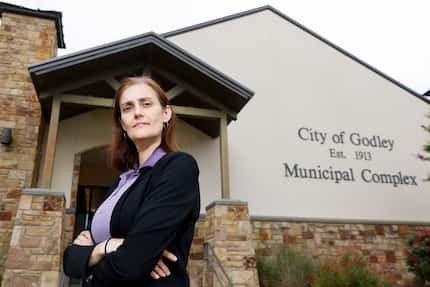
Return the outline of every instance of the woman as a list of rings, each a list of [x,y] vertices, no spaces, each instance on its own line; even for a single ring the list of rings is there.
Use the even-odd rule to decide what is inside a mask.
[[[90,230],[83,231],[65,250],[63,258],[64,271],[66,275],[83,279],[83,286],[189,286],[189,280],[186,270],[189,251],[194,232],[194,227],[200,213],[200,198],[198,178],[199,170],[195,159],[188,153],[177,151],[175,140],[175,115],[163,90],[152,79],[145,77],[131,77],[122,81],[116,93],[113,115],[113,143],[111,147],[111,157],[113,166],[123,172],[107,193],[106,198],[94,214]],[[167,257],[163,262],[162,256]]]

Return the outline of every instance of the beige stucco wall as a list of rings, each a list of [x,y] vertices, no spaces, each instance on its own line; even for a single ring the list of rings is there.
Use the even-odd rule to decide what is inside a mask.
[[[53,169],[52,188],[57,191],[64,192],[66,196],[66,207],[70,207],[70,195],[72,183],[73,164],[74,156],[77,153],[86,151],[93,148],[108,145],[111,140],[111,110],[107,109],[95,109],[95,110],[70,118],[61,121],[59,126],[57,144]],[[200,183],[202,206],[202,213],[207,203],[220,198],[221,193],[220,188],[220,183],[219,140],[211,138],[201,132],[183,121],[179,119],[177,123],[177,142],[181,150],[191,153],[197,159],[200,170]],[[113,180],[111,174],[105,174],[107,181],[99,174],[94,174],[92,185],[96,185],[111,184]],[[84,178],[85,184],[90,184],[88,178]],[[94,163],[95,167],[103,163]],[[81,171],[85,170],[85,166],[81,166]]]
[[[416,155],[427,140],[427,134],[419,127],[427,122],[428,105],[402,89],[303,31],[270,11],[266,11],[169,38],[173,42],[253,90],[255,95],[238,115],[238,120],[228,125],[231,192],[231,198],[248,201],[251,215],[282,216],[316,218],[387,220],[404,221],[430,221],[427,205],[430,199],[429,184],[421,181],[426,175],[429,166],[417,159]],[[110,110],[99,109],[60,122],[52,185],[53,189],[65,192],[69,207],[74,154],[110,143]],[[178,143],[182,149],[193,154],[199,162],[202,199],[202,213],[207,204],[220,197],[219,150],[218,139],[211,139],[183,121],[178,122]],[[296,164],[304,168],[317,168],[339,170],[353,169],[355,181],[342,181],[338,183],[330,180],[295,178],[286,176],[285,162],[291,167]],[[362,180],[360,173],[365,168],[377,173],[394,174],[400,172],[417,178],[418,186],[367,183]],[[355,132],[365,136],[377,135],[394,141],[393,150],[353,146],[347,137]],[[298,130],[303,127],[327,133],[327,141],[323,143],[302,140],[298,136]],[[353,159],[355,150],[369,152],[373,158],[367,161]],[[335,144],[330,139],[331,135],[345,132],[345,144]],[[343,152],[346,158],[330,158],[330,147]]]
[[[419,99],[298,28],[270,11],[264,11],[259,13],[168,38],[172,42],[255,91],[255,95],[240,113],[236,122],[232,122],[228,127],[231,189],[231,198],[248,201],[251,215],[264,215],[321,218],[430,221],[428,205],[430,201],[429,184],[421,181],[430,167],[415,157],[429,137],[420,126],[429,122],[425,116],[429,111],[428,105]],[[330,141],[322,143],[301,140],[298,136],[298,131],[302,126],[317,131],[327,132],[329,136],[344,131],[347,136],[354,132],[364,136],[378,135],[383,138],[394,140],[393,150],[368,147],[356,147],[349,142],[347,137],[344,144],[335,144]],[[285,163],[292,165],[297,164],[306,168],[330,168],[343,170],[354,169],[355,181],[337,183],[327,180],[285,177]],[[399,172],[417,177],[418,186],[366,183],[360,178],[361,169],[368,169],[380,173],[395,174]],[[366,151],[371,153],[372,160],[366,161],[353,159],[354,151]],[[329,148],[343,151],[346,159],[330,158]]]

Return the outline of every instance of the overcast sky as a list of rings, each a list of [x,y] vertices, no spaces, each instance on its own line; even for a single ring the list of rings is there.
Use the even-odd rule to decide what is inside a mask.
[[[11,0],[7,2],[35,9],[62,11],[63,15],[63,30],[67,48],[58,50],[60,55],[69,53],[151,31],[161,33],[266,5],[272,6],[303,25],[393,78],[421,94],[430,89],[430,0],[361,0],[357,1],[339,0],[279,0],[251,0],[243,1],[221,0],[183,0],[179,1],[156,0],[152,1],[134,0],[109,1],[95,0]]]

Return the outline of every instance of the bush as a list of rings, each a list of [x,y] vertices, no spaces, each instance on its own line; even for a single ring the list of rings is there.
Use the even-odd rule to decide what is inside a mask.
[[[257,256],[257,267],[260,284],[261,287],[307,287],[311,286],[312,281],[317,271],[317,266],[309,256],[300,253],[290,248],[277,247],[278,252],[276,256]]]
[[[430,231],[421,231],[414,234],[408,241],[408,247],[405,248],[405,252],[407,256],[407,262],[409,271],[415,274],[417,278],[426,281],[430,281]]]
[[[315,262],[307,255],[290,248],[278,248],[274,249],[278,251],[276,256],[257,256],[257,267],[260,284],[261,287],[392,287],[393,285],[386,281],[382,280],[371,270],[367,266],[367,261],[362,256],[346,253],[340,260],[328,262],[320,265]]]
[[[367,268],[366,260],[361,257],[356,255],[354,256],[350,254],[345,254],[339,262],[335,262],[331,264],[324,264],[321,268],[317,277],[316,278],[312,287],[346,287],[344,286],[353,287],[387,287],[392,285],[379,279],[376,274]]]

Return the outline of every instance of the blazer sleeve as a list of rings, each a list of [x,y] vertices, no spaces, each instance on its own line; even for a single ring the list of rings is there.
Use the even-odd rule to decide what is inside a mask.
[[[177,156],[170,158],[168,163],[161,169],[161,173],[153,176],[153,182],[151,190],[146,195],[138,212],[134,223],[121,246],[114,252],[108,254],[94,267],[89,277],[92,281],[90,286],[114,286],[116,280],[143,280],[148,279],[150,273],[163,252],[175,238],[177,232],[190,215],[200,204],[199,186],[198,179],[199,171],[197,163],[191,155],[182,152]]]
[[[71,243],[65,248],[63,255],[63,269],[65,274],[70,277],[77,278],[82,278],[86,275],[87,271],[88,262],[91,254],[95,246],[96,245],[88,246],[82,246]]]
[[[63,269],[65,274],[70,277],[77,278],[84,278],[89,273],[88,267],[88,263],[90,256],[92,252],[96,245],[88,246],[83,246],[71,243],[65,248],[63,255]],[[114,183],[110,187],[104,199],[106,199],[111,192],[116,188],[119,182],[120,178],[118,177]],[[88,229],[91,233],[91,221]]]

